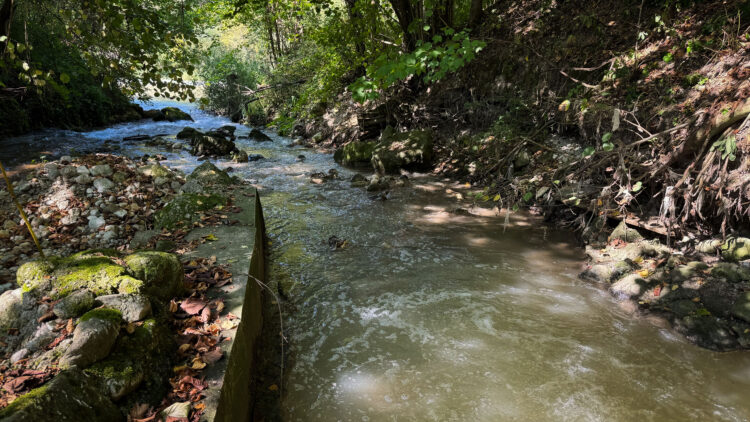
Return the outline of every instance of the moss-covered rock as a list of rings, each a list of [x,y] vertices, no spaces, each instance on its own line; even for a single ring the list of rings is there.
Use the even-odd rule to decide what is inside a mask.
[[[203,185],[211,185],[215,184],[222,185],[228,185],[232,183],[231,177],[224,171],[220,169],[210,162],[206,161],[199,166],[187,177],[188,181],[194,180]]]
[[[155,121],[165,121],[173,122],[181,120],[188,120],[193,121],[193,118],[187,113],[175,107],[166,107],[161,110],[159,114],[154,114],[152,118]]]
[[[198,212],[210,210],[220,205],[222,206],[227,204],[227,199],[221,196],[212,194],[208,195],[189,193],[183,193],[176,197],[155,214],[155,227],[171,229],[179,225],[190,225],[199,218]]]
[[[736,283],[746,281],[750,281],[750,270],[733,263],[720,262],[711,268],[710,274],[714,277],[725,280],[731,283]]]
[[[86,369],[86,373],[94,376],[97,380],[102,391],[114,400],[118,401],[138,389],[133,398],[126,401],[157,404],[163,397],[169,385],[167,381],[174,363],[176,345],[171,334],[164,324],[155,319],[148,319],[140,326],[136,327],[133,333],[121,335],[117,340],[112,352],[109,356]]]
[[[645,239],[638,231],[627,226],[627,225],[623,220],[612,232],[609,237],[609,241],[618,240],[629,242],[634,242],[639,241]]]
[[[102,295],[116,292],[127,271],[110,257],[87,252],[78,254],[65,258],[52,258],[45,260],[28,262],[22,265],[17,272],[17,284],[26,292],[43,292],[54,299],[65,297],[72,292],[81,289],[87,289],[96,295]]]
[[[371,163],[373,153],[377,145],[376,142],[369,141],[371,142],[351,142],[336,150],[334,154],[334,160],[340,164],[348,166],[367,165]]]
[[[732,308],[731,313],[734,317],[741,319],[747,322],[750,322],[750,292],[746,292],[737,299]]]
[[[433,154],[433,134],[429,131],[409,131],[395,134],[379,143],[373,152],[371,162],[375,170],[380,173],[396,173],[400,168],[413,170],[426,169],[432,164]]]
[[[91,309],[94,305],[94,295],[90,290],[85,289],[74,292],[61,300],[54,306],[53,311],[58,318],[66,319],[80,316]]]
[[[195,136],[203,135],[201,134],[203,133],[194,128],[190,127],[186,127],[180,131],[176,136],[177,139],[191,139]]]
[[[0,296],[0,330],[4,333],[10,328],[18,328],[22,314],[23,300],[22,289],[14,289],[3,293]]]
[[[139,172],[147,176],[154,178],[160,177],[169,178],[173,176],[173,173],[167,168],[158,164],[153,164],[139,168]]]
[[[124,421],[124,416],[108,397],[104,395],[94,377],[89,376],[78,370],[73,369],[62,372],[46,385],[21,396],[4,409],[0,410],[0,419],[5,422],[50,421],[93,421],[109,422]]]
[[[272,141],[272,138],[271,138],[267,135],[258,129],[253,128],[251,131],[248,135],[248,138],[259,142],[268,142]]]
[[[143,281],[144,285],[144,293],[148,294],[161,299],[168,299],[179,295],[184,292],[184,274],[182,265],[175,255],[169,253],[153,251],[136,252],[128,256],[124,259],[130,273],[137,279]]]
[[[721,250],[722,258],[729,261],[741,261],[746,259],[750,259],[750,238],[738,237],[731,236],[721,245]]]

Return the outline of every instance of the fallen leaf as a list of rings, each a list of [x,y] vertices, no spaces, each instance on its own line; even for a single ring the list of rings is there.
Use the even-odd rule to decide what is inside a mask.
[[[169,305],[169,309],[170,313],[172,313],[177,312],[178,308],[178,304],[173,300],[171,300]]]
[[[271,391],[276,391],[278,390],[278,386],[275,384],[273,384],[267,388]]]
[[[648,277],[649,273],[650,272],[646,269],[642,269],[644,270],[641,270],[637,273],[642,277]]]
[[[196,315],[200,313],[202,309],[206,306],[206,302],[199,298],[191,298],[193,297],[183,300],[179,307],[187,313],[191,315]]]
[[[199,370],[204,368],[208,365],[199,358],[201,357],[197,357],[193,360],[191,368],[197,370]]]
[[[223,357],[223,353],[221,349],[217,348],[214,349],[204,354],[202,357],[205,362],[209,364],[212,364],[218,361]]]
[[[181,354],[183,354],[187,352],[191,347],[192,346],[188,343],[186,343],[179,346],[178,351]]]

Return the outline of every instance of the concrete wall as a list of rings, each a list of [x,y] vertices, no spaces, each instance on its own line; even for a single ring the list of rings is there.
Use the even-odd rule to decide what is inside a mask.
[[[265,226],[259,194],[256,189],[255,202],[255,238],[241,318],[241,322],[237,330],[225,375],[217,410],[214,421],[219,422],[247,422],[251,420],[253,407],[252,386],[252,377],[255,370],[255,351],[263,325],[262,304],[262,288],[255,279],[266,284],[266,235]]]

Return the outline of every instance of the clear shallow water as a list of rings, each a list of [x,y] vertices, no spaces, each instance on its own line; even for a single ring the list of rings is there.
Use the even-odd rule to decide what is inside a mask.
[[[260,186],[272,247],[272,274],[285,288],[296,311],[285,318],[293,361],[285,386],[284,419],[291,421],[678,421],[689,420],[750,421],[750,355],[742,353],[716,353],[694,347],[668,330],[630,316],[604,291],[576,279],[582,257],[569,234],[548,229],[526,216],[513,216],[510,227],[503,231],[504,216],[460,216],[447,211],[456,206],[443,193],[454,185],[427,177],[413,176],[411,188],[396,190],[389,201],[371,201],[363,190],[348,187],[352,172],[335,165],[330,155],[285,146],[290,140],[272,135],[273,144],[237,140],[242,149],[267,156],[267,160],[246,164],[219,163]],[[143,121],[82,134],[54,132],[49,149],[92,146],[110,138],[123,147],[122,154],[139,155],[156,151],[140,144],[118,142],[123,137],[137,134],[176,133],[187,124],[207,130],[229,122],[181,105],[195,117],[197,122],[158,123]],[[338,168],[343,180],[319,186],[309,183],[308,173]],[[189,172],[199,163],[185,153],[167,153],[166,164]],[[331,252],[326,242],[331,234],[350,241],[345,249]],[[301,164],[294,159],[301,153],[307,157]],[[238,128],[239,136],[249,129]]]

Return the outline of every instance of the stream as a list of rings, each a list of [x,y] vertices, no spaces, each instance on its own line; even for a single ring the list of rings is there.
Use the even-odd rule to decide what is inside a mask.
[[[216,162],[260,187],[271,246],[272,278],[282,286],[294,311],[284,315],[291,366],[285,369],[284,421],[654,421],[679,420],[750,421],[750,353],[716,353],[693,346],[671,330],[642,318],[634,318],[601,288],[576,278],[584,258],[571,233],[546,226],[534,216],[511,214],[509,222],[489,210],[473,215],[451,212],[458,203],[447,194],[468,189],[428,175],[410,174],[410,186],[393,190],[388,200],[373,200],[364,189],[350,187],[349,180],[355,171],[338,166],[330,155],[299,147],[289,148],[290,139],[269,133],[274,142],[259,143],[238,138],[237,147],[267,159],[245,164]],[[107,139],[122,154],[133,156],[159,152],[167,156],[165,165],[189,172],[200,163],[186,152],[168,152],[121,139],[133,135],[175,134],[186,125],[209,130],[232,123],[183,103],[157,102],[143,108],[179,107],[194,116],[195,122],[133,122],[85,133],[50,130],[4,141],[1,157],[8,164],[96,149]],[[309,182],[309,173],[333,168],[339,170],[341,179],[318,185]],[[332,250],[327,239],[333,235],[348,241],[343,249]],[[237,136],[245,135],[251,129],[238,125]]]

